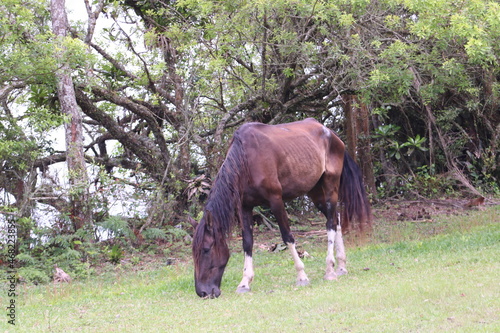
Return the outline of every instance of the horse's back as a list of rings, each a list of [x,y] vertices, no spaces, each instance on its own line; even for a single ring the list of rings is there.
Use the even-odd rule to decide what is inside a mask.
[[[262,152],[273,149],[275,153],[282,153],[301,156],[300,149],[311,150],[323,149],[330,139],[332,132],[322,124],[313,119],[309,118],[305,120],[282,124],[274,125],[270,125],[259,123],[248,123],[241,126],[235,134],[240,137],[245,148],[250,150],[255,149]]]
[[[260,137],[284,138],[289,137],[304,136],[323,135],[328,136],[332,133],[326,127],[313,118],[307,118],[307,119],[299,121],[288,123],[272,125],[254,122],[246,123],[239,128],[236,133],[241,136],[245,136],[252,135],[253,139]]]
[[[301,121],[277,125],[267,125],[259,123],[249,123],[242,126],[237,132],[246,152],[249,167],[251,187],[261,193],[267,190],[273,193],[279,191],[284,199],[291,199],[307,193],[316,185],[327,168],[330,154],[332,140],[341,142],[330,130],[314,119],[308,119]]]

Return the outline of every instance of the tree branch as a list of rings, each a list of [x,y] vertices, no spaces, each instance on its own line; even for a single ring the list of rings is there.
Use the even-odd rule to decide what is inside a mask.
[[[149,174],[154,178],[161,181],[163,177],[163,173],[168,164],[169,160],[166,156],[156,145],[151,139],[133,132],[127,131],[114,119],[109,115],[95,106],[86,94],[81,89],[76,89],[76,94],[77,100],[84,113],[91,118],[97,121],[117,140],[125,147],[138,157]],[[164,158],[158,160],[158,156],[163,156]],[[129,100],[126,104],[130,102]]]

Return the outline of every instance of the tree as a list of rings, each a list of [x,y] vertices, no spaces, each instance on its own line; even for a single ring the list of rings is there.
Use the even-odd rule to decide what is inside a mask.
[[[246,121],[259,121],[272,124],[313,116],[340,134],[361,166],[372,193],[379,191],[382,196],[412,195],[419,175],[424,172],[458,186],[466,185],[470,191],[498,191],[500,139],[499,96],[498,4],[493,1],[456,2],[434,1],[432,6],[415,0],[351,1],[280,1],[240,2],[203,0],[94,2],[85,1],[88,21],[72,23],[64,39],[53,40],[42,1],[35,1],[32,16],[20,10],[21,0],[13,0],[3,5],[2,44],[2,63],[0,96],[4,110],[1,134],[6,139],[2,154],[4,165],[1,175],[9,193],[26,193],[38,193],[36,201],[48,204],[63,212],[69,200],[66,196],[47,191],[50,165],[67,159],[64,153],[56,151],[38,134],[62,124],[54,73],[71,74],[77,102],[81,112],[85,142],[83,148],[92,196],[104,196],[103,183],[117,180],[130,185],[139,196],[148,198],[148,216],[137,220],[136,229],[143,230],[148,226],[163,227],[181,219],[186,209],[196,214],[195,204],[188,197],[190,183],[200,174],[209,179],[215,176],[235,128]],[[102,219],[111,214],[105,204],[95,207],[95,219]],[[28,191],[16,191],[14,184],[20,179]],[[105,28],[96,31],[96,21],[107,19]],[[37,121],[40,128],[25,131]]]
[[[47,25],[48,15],[43,1],[31,1],[28,11],[26,4],[21,1],[7,1],[0,6],[0,34],[2,35],[0,57],[0,169],[0,186],[3,190],[0,211],[16,221],[18,246],[29,246],[31,241],[31,232],[35,222],[31,218],[35,203],[32,197],[37,185],[37,174],[34,166],[50,145],[44,134],[47,129],[62,123],[60,117],[47,111],[47,107],[27,107],[26,112],[22,112],[31,101],[35,101],[40,82],[48,82],[51,70],[50,46],[46,43],[50,32]]]
[[[69,29],[66,13],[65,4],[65,0],[51,0],[51,12],[53,32],[58,39],[61,50],[56,56],[59,67],[55,74],[57,78],[57,94],[61,111],[67,118],[65,125],[66,159],[68,169],[70,188],[70,217],[74,225],[75,231],[84,227],[91,227],[93,223],[92,218],[92,210],[89,204],[89,184],[83,148],[83,132],[82,117],[80,109],[77,104],[75,92],[71,75],[72,71],[69,65],[64,58],[65,48],[63,42],[68,35]]]
[[[472,192],[478,192],[464,174],[470,173],[466,166],[472,164],[474,159],[495,160],[490,149],[497,150],[498,127],[499,121],[497,103],[491,88],[498,79],[498,46],[493,40],[497,38],[498,4],[490,1],[452,3],[437,1],[432,6],[414,1],[388,1],[395,8],[399,8],[401,15],[387,14],[384,20],[392,38],[374,40],[378,62],[370,73],[369,84],[365,92],[374,102],[375,107],[391,107],[386,120],[401,127],[410,138],[418,134],[429,139],[429,154],[426,159],[430,169],[439,172],[449,172]],[[489,167],[487,172],[482,172],[485,178],[492,177],[498,179],[498,169]],[[490,112],[492,106],[496,112]]]

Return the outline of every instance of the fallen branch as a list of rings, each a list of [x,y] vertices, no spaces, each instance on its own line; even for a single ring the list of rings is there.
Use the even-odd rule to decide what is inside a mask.
[[[270,220],[263,214],[258,210],[256,208],[255,212],[262,218],[262,221],[270,231],[274,231],[276,228]]]
[[[299,236],[314,236],[312,235],[321,236],[327,236],[327,234],[326,230],[313,230],[315,231],[299,232],[294,232],[294,234],[296,234]]]
[[[0,211],[0,214],[4,215],[8,215],[18,217],[22,217],[20,213],[16,212]]]
[[[434,220],[430,219],[427,219],[423,220],[407,220],[402,222],[417,223],[431,223],[435,222]]]

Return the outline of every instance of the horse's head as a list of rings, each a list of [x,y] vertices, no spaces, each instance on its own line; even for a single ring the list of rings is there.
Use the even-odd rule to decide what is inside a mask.
[[[198,225],[196,226],[193,241],[193,252],[195,287],[197,295],[204,298],[207,297],[212,298],[217,297],[221,294],[220,287],[223,273],[230,255],[228,246],[226,242],[226,235],[218,231],[211,222],[211,218],[210,214],[205,214]]]

